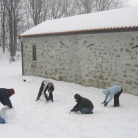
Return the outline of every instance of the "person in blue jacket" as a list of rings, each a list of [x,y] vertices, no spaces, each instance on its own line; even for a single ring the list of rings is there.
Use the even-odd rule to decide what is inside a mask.
[[[119,100],[119,96],[120,96],[123,90],[123,88],[119,85],[116,85],[112,86],[104,90],[103,93],[105,96],[104,102],[101,103],[105,105],[103,106],[107,106],[107,105],[112,99],[114,96],[114,107],[116,107],[120,106]]]
[[[0,88],[0,101],[5,107],[5,105],[9,107],[9,108],[13,108],[12,104],[10,100],[10,98],[14,93],[15,95],[15,93],[14,89],[10,88],[12,89]]]

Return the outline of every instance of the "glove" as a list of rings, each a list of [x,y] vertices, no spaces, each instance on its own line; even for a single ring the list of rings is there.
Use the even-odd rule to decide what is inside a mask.
[[[72,108],[69,114],[74,110]]]
[[[36,101],[40,99],[38,98],[37,98]]]
[[[107,101],[104,101],[100,104],[103,104]]]
[[[15,107],[9,107],[9,109],[13,109]]]
[[[70,109],[72,110],[70,112],[74,111],[74,109]]]
[[[107,106],[108,102],[105,102],[104,106]]]

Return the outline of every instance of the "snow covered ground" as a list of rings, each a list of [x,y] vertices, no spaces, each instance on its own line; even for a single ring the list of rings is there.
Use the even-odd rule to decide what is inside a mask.
[[[101,89],[96,88],[92,87],[86,87],[72,83],[65,82],[48,79],[53,82],[55,86],[54,97],[54,102],[47,102],[42,95],[41,100],[37,102],[35,102],[41,82],[46,78],[37,77],[29,76],[22,76],[21,71],[21,58],[17,56],[16,58],[16,62],[10,64],[8,54],[9,53],[3,54],[1,48],[0,46],[0,88],[14,88],[16,93],[10,98],[14,107],[13,109],[9,109],[5,107],[0,103],[0,113],[6,120],[7,124],[0,124],[0,138],[57,138],[120,138],[138,138],[138,97],[128,94],[123,93],[120,97],[120,103],[121,107],[113,108],[113,99],[106,108],[100,103],[104,101],[104,96]],[[70,110],[76,103],[73,95],[77,93],[91,100],[95,106],[94,110],[94,114],[85,115],[78,113],[73,113],[69,114]],[[26,82],[22,81],[26,78]]]

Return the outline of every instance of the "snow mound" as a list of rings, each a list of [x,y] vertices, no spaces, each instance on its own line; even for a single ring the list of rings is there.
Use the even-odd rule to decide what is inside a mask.
[[[7,107],[5,107],[1,109],[0,113],[1,117],[5,119],[6,121],[11,120],[15,118],[17,113],[15,109],[13,108],[11,109]]]

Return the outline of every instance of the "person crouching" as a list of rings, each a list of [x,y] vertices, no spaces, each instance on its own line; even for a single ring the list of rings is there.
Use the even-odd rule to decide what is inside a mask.
[[[93,112],[93,108],[94,108],[93,104],[89,99],[82,97],[78,94],[75,94],[74,97],[77,103],[70,112],[78,112],[79,111],[83,114],[92,114]]]

